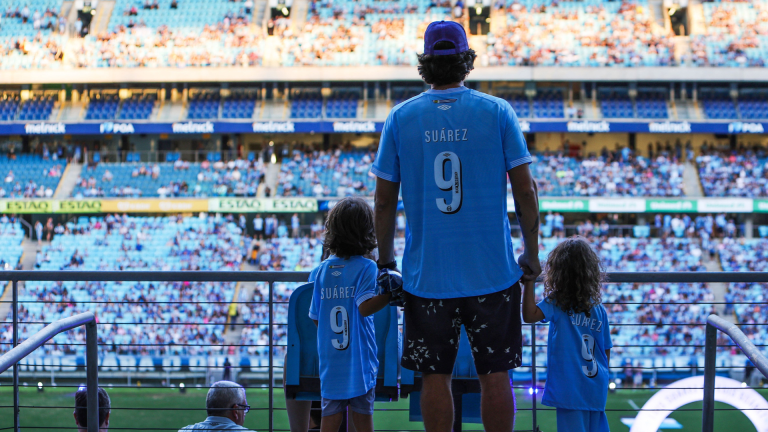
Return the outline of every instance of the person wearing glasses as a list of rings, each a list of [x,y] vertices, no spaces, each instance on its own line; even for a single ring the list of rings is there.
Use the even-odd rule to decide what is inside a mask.
[[[204,431],[221,430],[250,431],[243,426],[246,415],[250,409],[246,399],[246,394],[244,388],[235,382],[227,381],[218,381],[211,386],[207,395],[206,402],[206,408],[208,417],[202,422],[182,428],[179,432],[188,431]]]

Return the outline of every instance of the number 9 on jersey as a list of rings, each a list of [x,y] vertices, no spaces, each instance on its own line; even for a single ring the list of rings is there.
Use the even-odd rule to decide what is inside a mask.
[[[443,198],[437,198],[436,203],[439,210],[446,214],[453,214],[458,212],[461,208],[463,197],[463,192],[461,162],[458,156],[452,152],[445,151],[438,154],[434,162],[434,175],[436,184],[440,190],[447,191],[451,191],[452,198],[450,204]],[[450,164],[450,169],[448,178],[445,177],[445,170],[446,164]]]

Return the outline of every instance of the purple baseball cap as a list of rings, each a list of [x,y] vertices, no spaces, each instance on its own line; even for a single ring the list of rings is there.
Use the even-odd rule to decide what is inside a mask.
[[[436,21],[429,24],[424,37],[424,55],[449,55],[458,54],[469,50],[469,46],[464,28],[458,23],[451,21]],[[435,50],[434,47],[438,42],[451,42],[456,48],[449,49]]]

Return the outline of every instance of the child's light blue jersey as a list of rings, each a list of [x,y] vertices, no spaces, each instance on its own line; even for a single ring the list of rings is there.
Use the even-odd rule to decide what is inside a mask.
[[[547,379],[542,404],[549,406],[574,410],[605,411],[609,379],[608,361],[605,350],[612,348],[609,325],[605,309],[602,305],[595,306],[588,317],[583,313],[569,315],[546,298],[537,305],[545,315],[545,320],[550,322],[547,349]]]
[[[523,275],[514,257],[507,210],[507,171],[520,165],[530,163],[531,158],[514,111],[506,101],[463,87],[440,91],[430,90],[395,107],[385,122],[376,159],[371,170],[377,177],[394,182],[401,182],[404,207],[407,217],[406,245],[403,261],[404,290],[418,296],[435,299],[465,297],[494,293],[512,286]]]
[[[378,367],[377,350],[375,337],[373,316],[363,317],[359,311],[359,305],[375,296],[375,284],[377,269],[375,262],[360,256],[355,256],[345,260],[332,255],[311,272],[309,281],[314,283],[313,299],[310,306],[309,317],[318,321],[318,350],[322,398],[334,400],[346,400],[365,394],[375,386]]]

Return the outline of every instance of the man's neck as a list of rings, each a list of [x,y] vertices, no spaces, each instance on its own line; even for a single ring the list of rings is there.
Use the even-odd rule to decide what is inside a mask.
[[[431,87],[433,90],[447,90],[449,89],[462,87],[464,85],[462,80],[462,82],[450,83],[451,84],[441,85],[437,86],[433,84]]]

